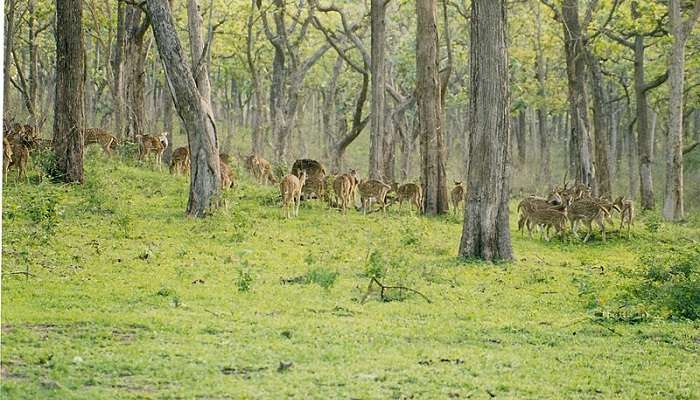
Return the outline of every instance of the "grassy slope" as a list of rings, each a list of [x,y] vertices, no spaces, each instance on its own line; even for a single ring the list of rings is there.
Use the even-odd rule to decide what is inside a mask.
[[[499,265],[465,263],[455,258],[461,227],[457,218],[415,218],[406,211],[364,216],[351,211],[346,217],[319,204],[303,207],[299,219],[283,221],[273,188],[261,188],[245,182],[229,195],[229,209],[203,221],[184,219],[187,180],[117,163],[96,162],[93,156],[88,165],[89,184],[81,188],[11,183],[3,189],[3,272],[23,270],[28,262],[35,277],[2,275],[2,398],[278,398],[292,396],[299,398],[490,398],[489,392],[501,398],[698,398],[700,391],[700,335],[698,323],[657,320],[634,325],[591,322],[590,302],[606,303],[624,282],[622,273],[635,265],[637,248],[652,241],[642,223],[635,228],[637,239],[579,244],[530,240],[514,233],[513,243],[518,262]],[[385,283],[398,283],[418,289],[434,301],[430,305],[414,294],[401,301],[360,303],[369,281],[366,273],[369,250],[379,250],[388,267]],[[49,191],[59,198],[60,223],[48,246],[31,236],[37,230],[27,217],[33,199]],[[321,268],[339,273],[337,281],[328,291],[315,284],[283,284],[279,281]],[[700,240],[697,221],[684,227],[664,226],[656,240],[684,236]],[[251,275],[250,291],[240,292],[241,270]],[[278,372],[279,361],[293,361],[292,368]]]

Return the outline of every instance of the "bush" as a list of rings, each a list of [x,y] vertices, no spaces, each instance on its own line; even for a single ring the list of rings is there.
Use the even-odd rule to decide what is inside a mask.
[[[308,271],[304,279],[305,283],[314,283],[318,285],[327,290],[333,286],[339,275],[338,271],[332,271],[322,267],[315,267]]]
[[[648,250],[640,257],[641,267],[633,276],[634,281],[620,298],[634,307],[642,307],[659,316],[673,318],[700,319],[700,249],[696,247],[676,248],[661,252],[657,248]]]
[[[54,234],[60,221],[58,206],[59,202],[55,195],[50,191],[33,193],[29,199],[26,210],[27,215],[34,226],[34,234],[36,239],[45,242],[49,240]]]

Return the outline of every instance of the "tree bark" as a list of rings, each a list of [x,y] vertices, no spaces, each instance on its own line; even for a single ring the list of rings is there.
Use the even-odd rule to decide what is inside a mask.
[[[506,8],[506,0],[472,0],[470,61],[470,104],[469,109],[470,151],[467,172],[467,197],[465,201],[464,221],[459,253],[461,257],[488,260],[509,260],[513,258],[510,236],[508,203],[510,174],[510,131],[509,117],[510,101],[508,69]]]
[[[384,143],[385,125],[385,95],[386,73],[385,50],[385,0],[371,0],[371,8],[370,12],[371,24],[371,104],[370,126],[371,131],[369,167],[368,171],[370,179],[384,179],[384,154],[382,147]]]
[[[252,0],[251,11],[247,23],[247,34],[246,59],[248,68],[251,75],[252,87],[252,94],[254,102],[252,103],[251,142],[251,146],[253,154],[262,155],[263,148],[262,115],[264,106],[263,95],[258,71],[255,64],[255,60],[253,54],[254,37],[253,32],[253,28],[255,8],[255,0]]]
[[[673,40],[668,70],[669,70],[668,78],[670,83],[669,106],[668,136],[666,162],[666,186],[664,202],[662,213],[665,219],[671,221],[681,221],[684,217],[684,192],[683,169],[683,102],[685,47],[686,42],[700,13],[700,0],[696,0],[694,9],[687,22],[682,19],[681,0],[669,0],[670,29]]]
[[[585,50],[583,40],[583,34],[579,19],[579,5],[578,0],[564,0],[561,10],[565,43],[568,85],[568,95],[571,124],[571,143],[573,152],[571,161],[575,171],[576,181],[589,186],[593,186],[595,177],[592,161],[592,143],[590,135],[590,127],[586,92],[585,87]]]
[[[168,145],[165,150],[163,157],[163,160],[165,164],[169,165],[172,159],[172,154],[174,145],[173,136],[173,101],[169,90],[163,90],[161,94],[162,107],[163,111],[163,123],[164,129],[167,133]]]
[[[14,27],[15,23],[14,19],[16,4],[16,0],[6,0],[5,5],[5,40],[3,74],[3,99],[4,108],[3,113],[6,114],[9,109],[8,105],[11,104],[10,91],[11,66],[12,52],[14,45]]]
[[[168,3],[162,0],[148,0],[147,4],[149,15],[153,22],[154,34],[171,94],[176,108],[186,130],[191,156],[191,167],[190,190],[187,211],[187,215],[195,217],[204,217],[210,210],[219,206],[219,198],[221,185],[220,178],[219,158],[215,123],[209,105],[199,92],[191,69],[186,59],[179,39]]]
[[[84,178],[83,173],[83,152],[84,88],[84,48],[82,34],[82,0],[59,0],[56,4],[56,89],[54,114],[53,147],[56,159],[57,179],[69,183],[82,183]]]
[[[546,70],[543,45],[542,40],[542,29],[541,10],[539,2],[537,2],[535,11],[536,23],[536,40],[535,44],[536,50],[536,70],[538,86],[538,96],[540,99],[540,103],[536,110],[538,125],[538,129],[540,156],[539,181],[544,184],[547,188],[551,186],[552,182],[551,175],[551,161],[549,139],[547,129],[547,112],[544,103],[546,96]]]
[[[417,21],[416,70],[416,96],[420,129],[421,167],[421,182],[423,186],[423,210],[426,215],[435,215],[445,213],[449,210],[446,184],[445,163],[445,157],[446,153],[443,142],[441,101],[438,59],[438,45],[436,0],[416,0]]]
[[[113,96],[114,112],[114,125],[115,133],[120,137],[125,133],[123,128],[125,108],[124,97],[124,65],[123,61],[125,49],[125,6],[122,1],[117,1],[117,26],[116,39],[114,43],[112,59],[113,83],[113,88],[112,92]]]
[[[133,139],[137,135],[146,133],[145,118],[145,63],[151,40],[146,34],[151,23],[138,6],[128,5],[125,10],[125,45],[124,62],[125,106],[127,125],[127,137]]]
[[[610,170],[608,154],[608,139],[609,141],[610,116],[608,112],[610,105],[608,101],[607,94],[603,87],[603,76],[598,59],[590,49],[586,48],[586,57],[591,75],[591,84],[593,96],[593,114],[595,137],[595,171],[597,195],[608,197],[612,197],[612,190],[610,176]]]

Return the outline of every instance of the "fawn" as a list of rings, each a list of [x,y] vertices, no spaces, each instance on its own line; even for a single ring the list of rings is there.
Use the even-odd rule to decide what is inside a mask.
[[[170,173],[172,174],[176,173],[186,175],[190,168],[190,158],[189,149],[186,147],[179,147],[173,151],[170,167]]]
[[[618,209],[620,213],[620,233],[622,230],[625,223],[627,226],[627,232],[628,240],[630,237],[630,228],[634,221],[634,208],[632,200],[625,199],[623,196],[619,196],[614,202]]]
[[[451,197],[453,209],[453,213],[456,215],[458,211],[459,204],[463,202],[465,194],[465,189],[461,181],[455,181],[455,186],[451,192]]]
[[[300,177],[290,174],[284,177],[280,184],[280,190],[282,195],[283,203],[282,207],[284,208],[286,218],[290,218],[290,212],[289,208],[290,204],[294,210],[293,213],[295,217],[298,216],[302,187],[304,186],[307,176],[306,171],[302,171]]]
[[[353,177],[347,174],[343,174],[336,177],[333,181],[333,190],[337,198],[343,214],[347,214],[347,210],[353,190],[354,182]]]

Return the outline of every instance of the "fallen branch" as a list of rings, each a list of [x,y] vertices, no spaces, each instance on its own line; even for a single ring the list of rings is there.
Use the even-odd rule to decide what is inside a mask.
[[[373,277],[370,281],[367,291],[360,304],[364,304],[367,299],[370,295],[373,282],[380,287],[380,298],[384,301],[386,301],[386,298],[384,294],[386,290],[390,289],[405,290],[413,292],[419,295],[425,299],[429,303],[433,302],[425,295],[417,290],[408,287],[400,286],[387,286],[378,281],[377,277]]]
[[[11,272],[3,272],[4,275],[24,275],[28,277],[31,276],[35,276],[35,274],[33,274],[27,271],[15,271]]]

